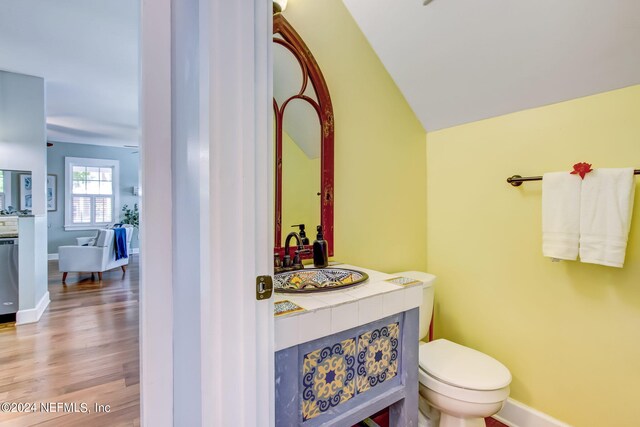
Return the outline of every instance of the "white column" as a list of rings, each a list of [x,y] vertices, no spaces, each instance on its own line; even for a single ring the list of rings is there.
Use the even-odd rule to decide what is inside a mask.
[[[272,273],[271,227],[273,214],[272,179],[272,155],[273,147],[271,127],[272,96],[271,83],[271,2],[260,0],[237,0],[231,2],[211,1],[201,8],[201,52],[206,50],[206,60],[200,67],[208,73],[208,81],[201,84],[207,91],[208,125],[202,129],[208,142],[209,181],[208,234],[208,250],[204,251],[210,289],[203,296],[203,396],[208,405],[203,408],[203,426],[266,426],[274,424],[273,383],[273,301],[258,302],[255,297],[255,279],[257,275]]]

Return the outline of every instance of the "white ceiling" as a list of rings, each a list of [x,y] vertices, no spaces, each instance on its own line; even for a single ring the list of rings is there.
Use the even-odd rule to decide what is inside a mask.
[[[640,0],[587,1],[583,0],[540,0],[527,2],[510,0],[435,0],[427,6],[422,6],[422,0],[343,0],[425,128],[429,131],[640,83]],[[47,124],[49,140],[54,141],[114,145],[138,145],[138,36],[139,6],[137,0],[0,0],[0,69],[45,77],[47,84]]]
[[[482,119],[624,87],[640,83],[640,0],[543,0],[527,1],[505,0],[435,0],[427,6],[422,6],[423,0],[343,0],[349,10],[426,130],[432,131]]]
[[[44,77],[46,82],[47,133],[50,141],[122,146],[127,145],[138,145],[138,51],[139,4],[133,0],[0,0],[0,69]]]

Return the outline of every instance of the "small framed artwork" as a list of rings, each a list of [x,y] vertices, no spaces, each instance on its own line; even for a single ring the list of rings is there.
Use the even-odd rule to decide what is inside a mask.
[[[32,179],[31,174],[19,174],[20,204],[20,210],[32,210]]]
[[[19,174],[20,196],[20,210],[32,210],[32,178],[30,174]],[[57,211],[57,175],[51,174],[47,175],[46,196],[47,211]]]
[[[53,174],[49,174],[47,177],[47,211],[57,211],[57,175]]]

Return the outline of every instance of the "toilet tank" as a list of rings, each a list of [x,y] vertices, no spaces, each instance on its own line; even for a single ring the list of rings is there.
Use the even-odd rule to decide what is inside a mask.
[[[434,300],[434,284],[436,276],[428,273],[416,271],[403,271],[405,272],[393,273],[394,275],[411,278],[423,282],[423,299],[420,307],[419,322],[419,333],[420,341],[427,337],[432,316]]]

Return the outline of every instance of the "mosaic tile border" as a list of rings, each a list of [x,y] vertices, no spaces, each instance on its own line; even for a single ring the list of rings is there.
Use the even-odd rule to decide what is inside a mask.
[[[296,312],[306,311],[306,309],[288,300],[280,301],[274,303],[274,316],[280,316]]]
[[[396,285],[402,286],[406,286],[413,285],[421,283],[420,281],[412,278],[409,278],[400,276],[392,278],[384,280],[386,281]]]

